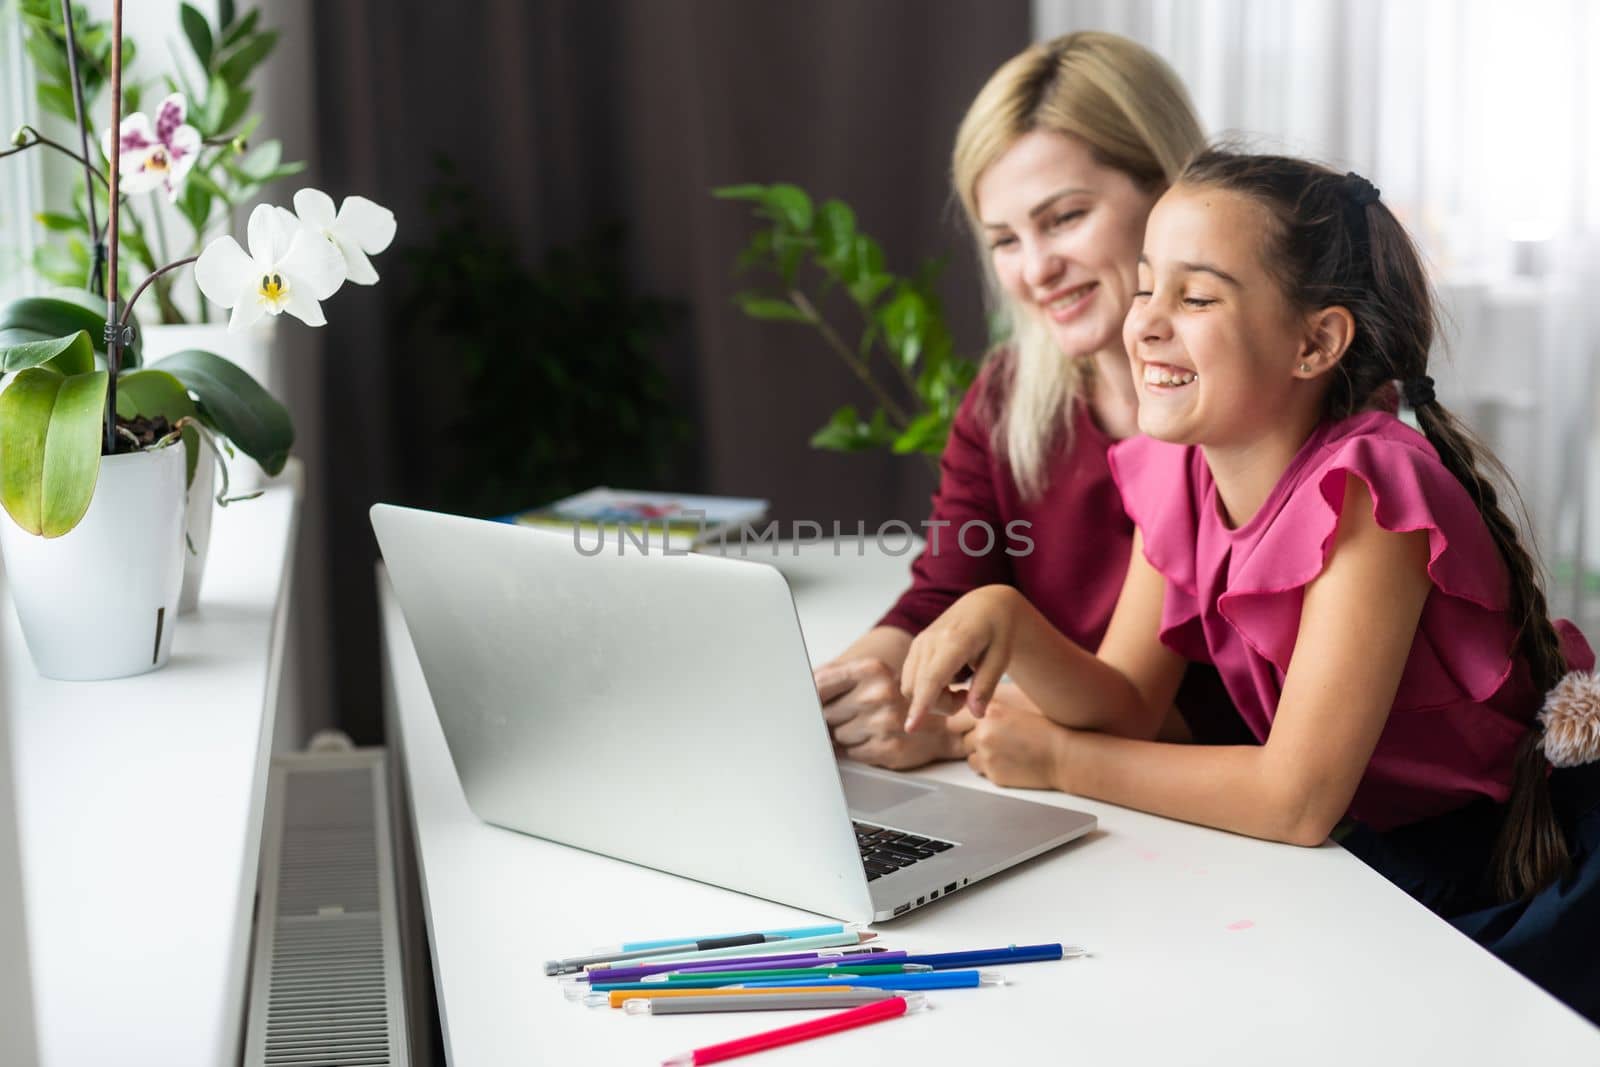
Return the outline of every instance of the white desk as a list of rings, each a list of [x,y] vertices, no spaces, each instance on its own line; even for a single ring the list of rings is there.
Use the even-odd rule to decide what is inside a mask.
[[[920,1064],[1014,1063],[1299,1065],[1364,1063],[1563,1064],[1600,1062],[1600,1032],[1443,923],[1335,845],[1306,849],[1257,841],[1074,798],[1028,792],[1031,798],[1083,808],[1101,819],[1098,833],[879,929],[890,946],[939,951],[1061,940],[1091,947],[1094,959],[1007,968],[1007,988],[938,992],[926,1014],[764,1054],[763,1065],[881,1062],[909,1054]],[[541,971],[541,961],[633,937],[798,925],[805,913],[481,824],[466,806],[399,609],[379,573],[391,697],[390,744],[403,746],[445,1044],[455,1067],[517,1063],[651,1064],[673,1053],[781,1024],[772,1017],[714,1015],[640,1018],[569,1004]],[[775,560],[790,578],[814,663],[837,653],[885,608],[902,586],[910,557],[853,556],[853,541],[836,557],[827,543]],[[993,789],[957,762],[919,773]]]
[[[0,706],[9,712],[23,888],[40,1067],[99,1065],[212,1065],[238,1061],[261,827],[288,594],[298,489],[287,485],[216,512],[200,609],[180,620],[169,665],[149,674],[106,682],[66,683],[42,679],[33,669],[8,595],[0,598],[0,639],[6,671],[0,683]],[[5,1035],[0,1033],[0,1063],[7,1062]]]

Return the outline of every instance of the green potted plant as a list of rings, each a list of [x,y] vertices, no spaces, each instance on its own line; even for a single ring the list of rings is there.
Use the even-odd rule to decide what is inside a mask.
[[[256,199],[266,184],[304,169],[304,162],[283,160],[281,143],[270,138],[250,146],[262,118],[251,110],[256,93],[250,83],[277,45],[277,32],[260,28],[260,11],[222,0],[212,21],[188,3],[178,5],[184,50],[198,78],[177,67],[153,80],[130,75],[136,44],[124,36],[121,138],[104,129],[99,138],[82,138],[82,153],[102,173],[115,140],[134,143],[123,154],[119,234],[124,254],[119,287],[127,292],[137,271],[154,277],[141,343],[148,360],[187,350],[215,351],[269,389],[274,319],[269,316],[251,330],[230,331],[212,315],[197,289],[178,289],[183,273],[157,273],[163,263],[198,254],[212,237],[233,225],[238,209]],[[92,113],[109,81],[110,26],[59,0],[21,0],[24,41],[36,75],[36,97],[41,113],[76,122],[80,97],[85,114]],[[104,293],[105,233],[96,220],[108,218],[105,183],[87,178],[68,201],[36,215],[43,231],[34,259],[35,274],[48,282]],[[203,488],[190,494],[186,526],[189,545],[179,612],[196,608],[208,545],[216,465],[209,450],[202,450],[191,480]],[[246,491],[260,485],[266,472],[243,448],[230,459],[233,485]],[[138,109],[140,99],[163,95],[148,115]],[[23,138],[43,139],[33,127],[24,127]],[[76,30],[68,49],[68,14]]]
[[[943,263],[931,260],[909,277],[888,272],[880,244],[858,228],[854,211],[836,198],[815,206],[809,194],[793,184],[727,186],[713,190],[715,197],[749,203],[759,226],[739,258],[737,271],[762,268],[775,284],[764,290],[739,292],[734,300],[745,314],[757,320],[794,323],[812,327],[874,397],[876,407],[864,415],[853,405],[841,406],[810,440],[813,447],[848,452],[881,448],[922,457],[935,471],[960,402],[977,373],[978,363],[955,355],[934,286]],[[860,317],[852,341],[820,310],[828,293],[841,291]]]
[[[385,248],[394,233],[393,215],[360,197],[350,197],[338,212],[318,190],[303,190],[294,197],[298,213],[259,204],[248,219],[248,253],[229,235],[218,236],[196,254],[158,266],[121,301],[122,174],[171,167],[174,125],[158,119],[155,138],[121,120],[121,2],[114,0],[108,55],[112,129],[120,132],[100,175],[87,152],[89,137],[81,93],[74,93],[83,154],[35,134],[19,133],[9,154],[42,145],[72,155],[84,169],[86,186],[100,179],[108,191],[106,226],[99,230],[91,196],[88,200],[89,244],[107,241],[106,270],[88,279],[105,287],[103,300],[93,289],[15,301],[0,310],[0,453],[0,540],[12,593],[35,666],[46,676],[77,680],[123,676],[160,667],[169,655],[182,576],[185,483],[205,445],[215,450],[219,434],[272,473],[282,468],[294,438],[287,411],[249,375],[217,353],[190,348],[149,364],[143,363],[134,305],[164,277],[193,264],[195,283],[208,300],[233,310],[229,325],[239,329],[286,311],[315,327],[325,322],[319,305],[348,280],[375,276],[365,255]],[[69,67],[77,63],[71,11],[63,19]]]

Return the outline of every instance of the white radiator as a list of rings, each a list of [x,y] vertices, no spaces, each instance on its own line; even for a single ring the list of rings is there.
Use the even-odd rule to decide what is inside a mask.
[[[409,1062],[396,890],[383,749],[365,749],[275,756],[271,768],[266,809],[243,1062],[246,1067],[407,1067]]]

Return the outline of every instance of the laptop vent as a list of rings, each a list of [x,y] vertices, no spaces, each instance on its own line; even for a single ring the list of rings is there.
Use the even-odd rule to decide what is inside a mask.
[[[244,1062],[247,1067],[400,1067],[408,1064],[395,889],[382,749],[275,757],[273,761],[263,837],[261,873]]]

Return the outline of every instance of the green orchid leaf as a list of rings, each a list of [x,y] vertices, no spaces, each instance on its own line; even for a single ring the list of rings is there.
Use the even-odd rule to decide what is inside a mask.
[[[209,72],[211,68],[214,44],[209,25],[204,15],[187,3],[181,3],[180,8],[180,19],[182,28],[202,69]]]
[[[141,415],[149,418],[163,416],[174,426],[183,418],[196,418],[198,413],[186,387],[177,377],[165,371],[151,368],[135,371],[120,376],[117,383],[116,406],[118,416],[127,420]],[[186,451],[186,485],[192,481],[202,444],[197,430],[187,425],[181,432]]]
[[[104,413],[108,375],[101,371],[67,377],[41,367],[23,371],[0,397],[0,503],[24,531],[46,537],[59,537],[75,527],[89,508],[98,476],[101,448],[101,421]]]
[[[287,459],[295,436],[287,409],[245,372],[232,363],[212,353],[193,349],[178,352],[161,360],[151,368],[171,373],[197,399],[213,426],[240,450],[252,458],[271,476],[280,473]]]
[[[764,297],[753,293],[741,293],[736,295],[735,301],[745,315],[758,320],[809,323],[813,320],[807,313],[785,300]]]
[[[235,3],[231,0],[219,0],[217,8],[219,30],[228,31],[234,28],[236,13]],[[252,11],[250,15],[255,16],[258,12]],[[226,36],[223,43],[227,43]]]
[[[49,365],[60,374],[73,375],[94,371],[94,352],[88,336],[83,330],[68,336],[43,340],[24,341],[16,344],[5,344],[4,335],[10,331],[0,330],[0,374],[17,372],[34,367]]]
[[[10,338],[9,343],[55,339],[81,331],[87,333],[95,353],[105,355],[104,333],[106,310],[106,300],[84,290],[62,288],[47,296],[18,298],[0,306],[0,338]],[[135,326],[135,342],[124,351],[124,369],[139,365],[141,358],[139,333],[136,319],[131,319]],[[11,330],[21,331],[34,335],[6,334]]]

